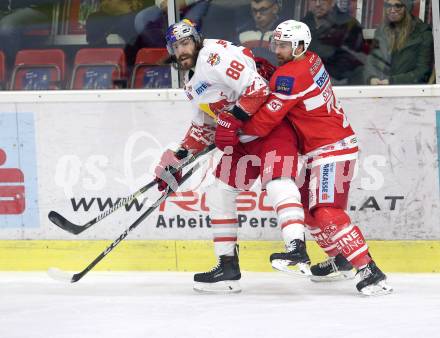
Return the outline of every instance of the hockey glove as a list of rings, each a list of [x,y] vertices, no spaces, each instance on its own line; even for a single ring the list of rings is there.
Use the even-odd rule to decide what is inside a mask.
[[[276,70],[276,67],[273,65],[267,60],[263,58],[259,57],[255,57],[255,61],[257,68],[257,72],[264,78],[268,81],[270,81],[270,79]]]
[[[238,130],[243,126],[243,122],[239,120],[228,112],[223,112],[218,115],[217,124],[215,135],[215,144],[220,150],[224,151],[225,147],[230,146],[234,146],[239,143]]]
[[[155,169],[156,180],[158,181],[158,190],[161,191],[165,190],[169,186],[173,191],[177,191],[178,185],[182,177],[182,172],[183,171],[179,170],[173,174],[169,171],[173,168],[177,168],[181,163],[181,158],[186,157],[177,155],[181,155],[181,151],[176,153],[169,149],[163,153],[159,165]]]

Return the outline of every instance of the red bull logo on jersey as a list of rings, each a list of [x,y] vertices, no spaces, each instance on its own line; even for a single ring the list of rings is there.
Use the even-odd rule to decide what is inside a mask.
[[[212,66],[215,66],[219,64],[221,60],[221,59],[218,53],[211,53],[208,58],[206,62]]]

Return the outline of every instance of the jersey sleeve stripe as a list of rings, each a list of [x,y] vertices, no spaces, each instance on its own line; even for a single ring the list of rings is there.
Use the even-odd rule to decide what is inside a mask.
[[[318,166],[330,163],[341,162],[355,160],[359,159],[358,158],[358,153],[357,148],[354,153],[350,153],[342,155],[337,155],[325,157],[322,158],[322,157],[312,161],[309,165],[308,163],[308,168],[312,168]]]
[[[315,110],[315,109],[324,105],[325,104],[325,100],[321,92],[320,94],[319,94],[308,99],[305,99],[303,102],[304,105],[306,110],[309,111]]]
[[[290,95],[281,94],[276,92],[273,92],[273,95],[282,100],[295,100],[304,96],[309,93],[318,88],[317,84],[315,83],[313,84],[305,90],[296,94]]]
[[[258,138],[258,136],[243,134],[241,135],[239,135],[239,139],[241,143],[247,143],[253,141]]]

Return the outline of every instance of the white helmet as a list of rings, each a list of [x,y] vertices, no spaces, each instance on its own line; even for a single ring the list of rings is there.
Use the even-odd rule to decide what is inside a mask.
[[[272,41],[287,41],[292,43],[292,47],[293,51],[292,54],[294,57],[298,57],[304,54],[307,50],[310,44],[312,39],[310,29],[306,24],[299,21],[293,20],[288,20],[279,24],[276,28],[273,33]],[[304,42],[304,50],[301,54],[297,55],[293,54],[299,45],[300,42]],[[272,46],[272,51],[274,51],[274,46]]]

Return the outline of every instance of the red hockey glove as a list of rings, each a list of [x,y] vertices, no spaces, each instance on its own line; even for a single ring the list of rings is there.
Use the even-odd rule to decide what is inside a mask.
[[[255,61],[257,68],[257,72],[264,78],[268,81],[270,81],[270,79],[275,71],[276,71],[276,67],[273,65],[267,60],[263,58],[257,57],[255,57]]]
[[[227,146],[234,146],[239,143],[238,130],[243,126],[243,122],[239,120],[229,113],[227,112],[223,112],[218,115],[217,124],[215,135],[215,143],[218,148],[223,151]]]
[[[178,185],[182,177],[182,171],[180,170],[171,175],[170,170],[179,166],[181,161],[172,150],[168,149],[163,154],[160,161],[159,165],[155,169],[156,180],[158,181],[158,190],[161,191],[165,190],[169,186],[173,191],[177,191]]]

